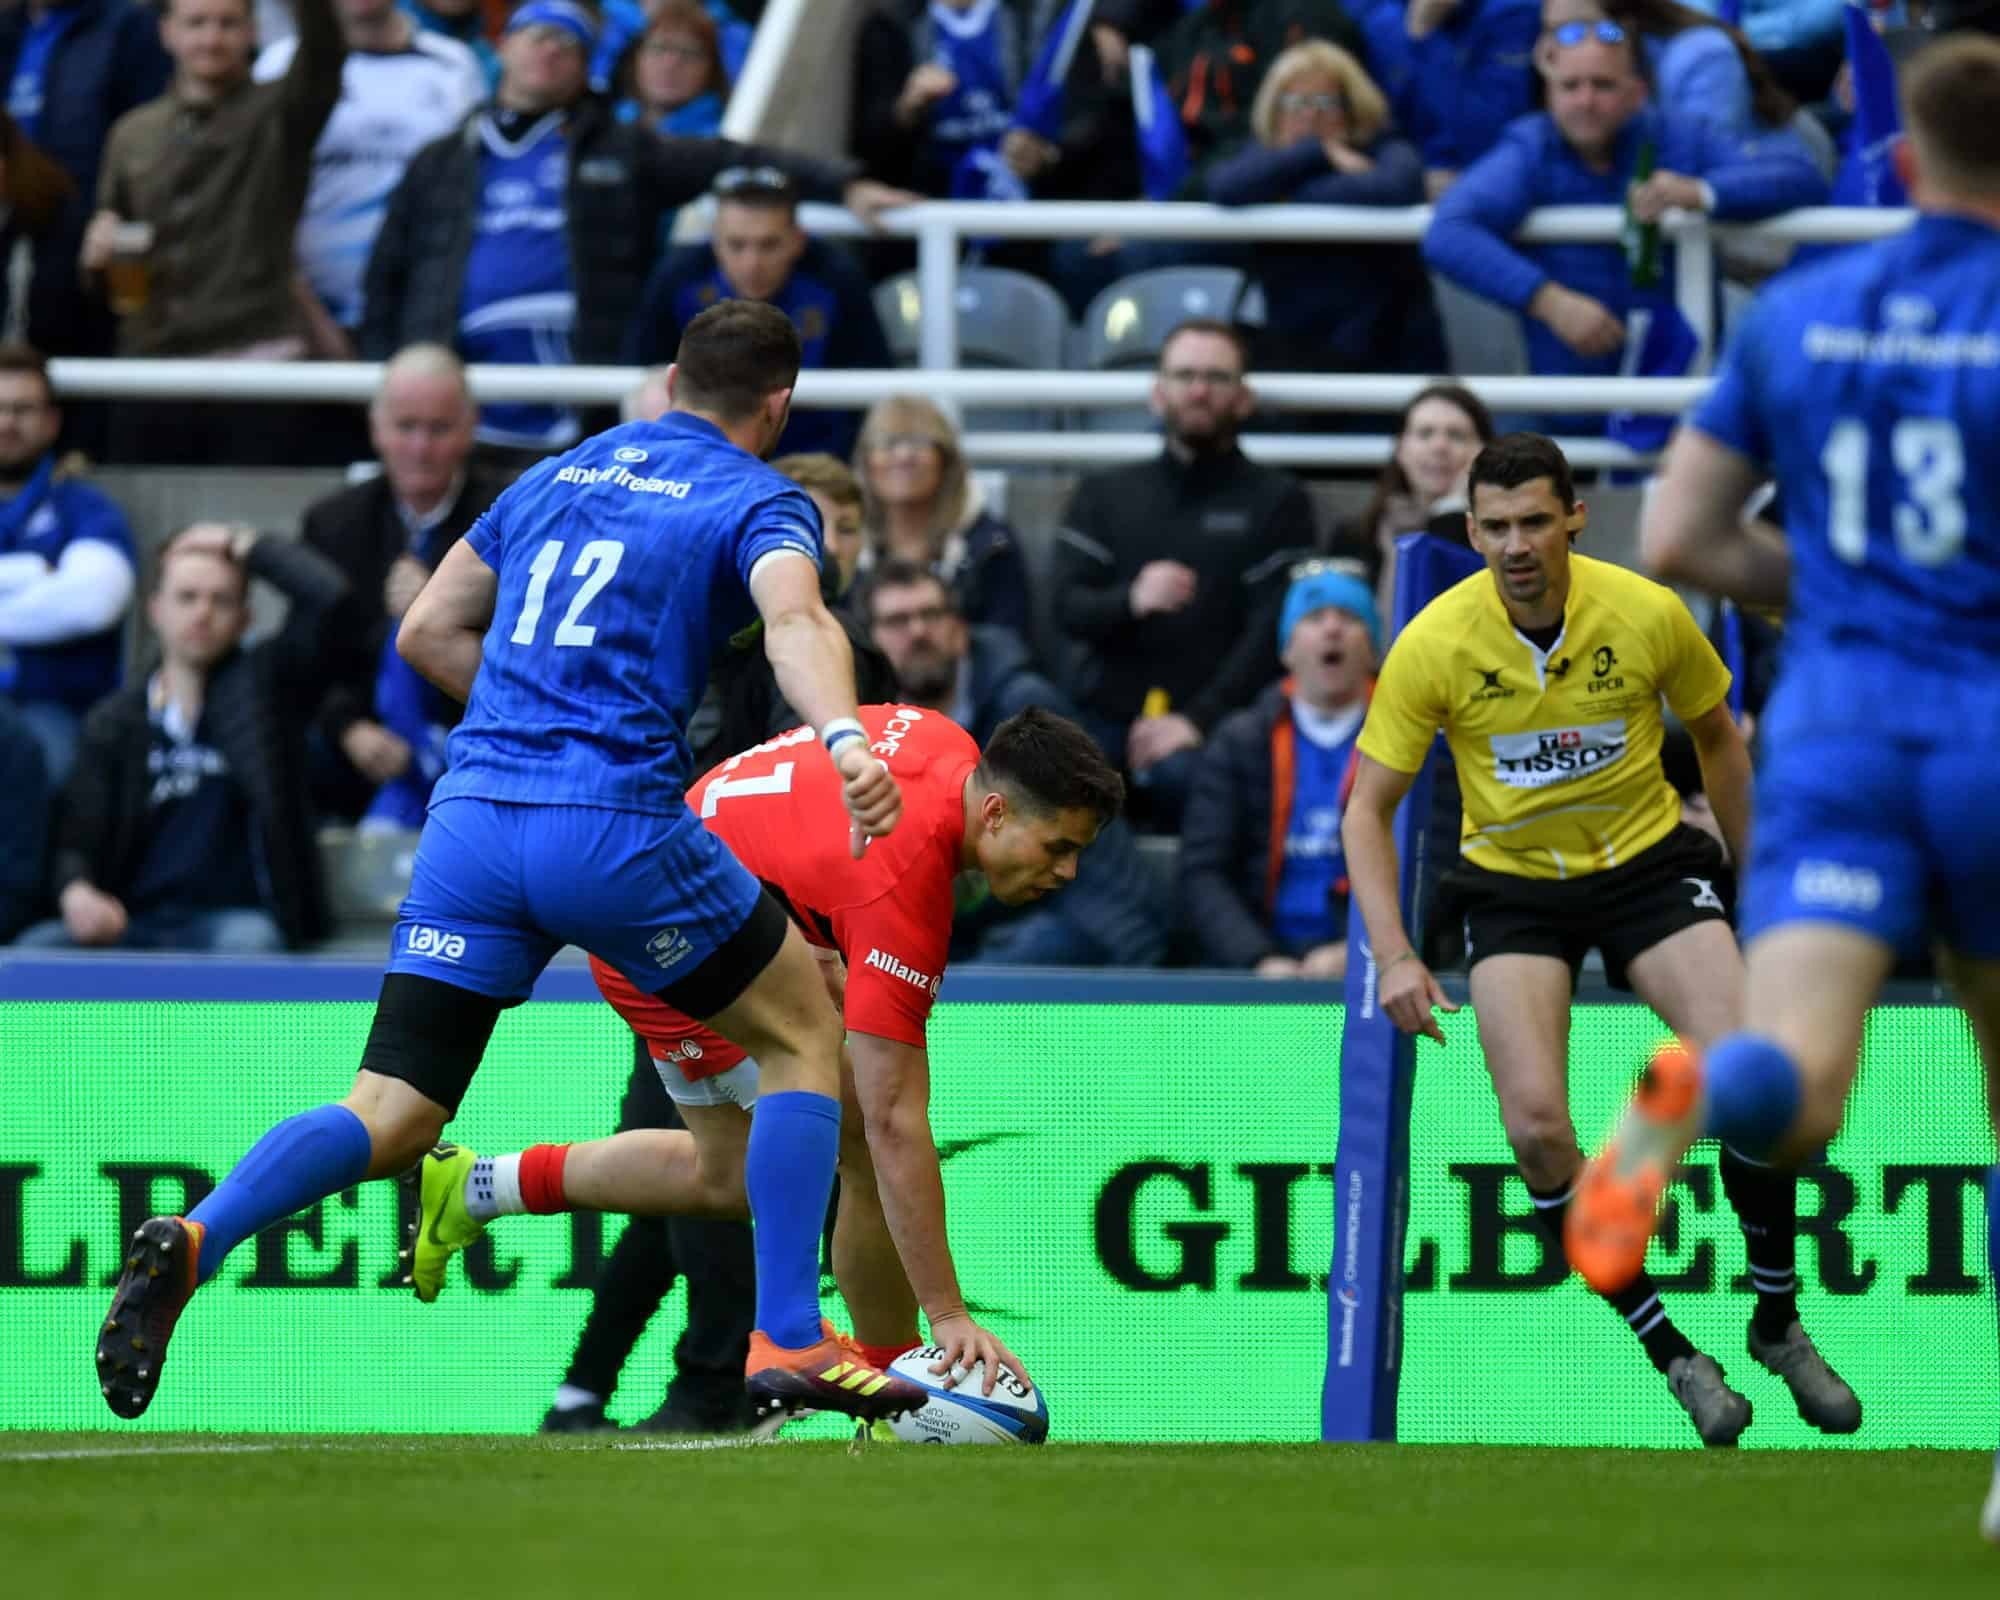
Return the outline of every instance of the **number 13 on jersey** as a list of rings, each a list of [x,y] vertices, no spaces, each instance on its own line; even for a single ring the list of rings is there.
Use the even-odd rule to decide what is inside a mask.
[[[584,543],[568,576],[582,580],[552,638],[557,648],[589,646],[595,642],[596,627],[581,620],[586,610],[615,575],[625,551],[621,541],[598,539]],[[565,542],[558,539],[545,540],[529,567],[529,582],[519,616],[508,638],[516,645],[533,645],[547,599],[550,583],[564,560]]]

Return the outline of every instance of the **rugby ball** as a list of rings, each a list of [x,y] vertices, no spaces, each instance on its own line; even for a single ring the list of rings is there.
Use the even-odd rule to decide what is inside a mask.
[[[893,1419],[888,1425],[898,1440],[910,1443],[957,1444],[1041,1444],[1048,1436],[1049,1412],[1039,1392],[1002,1364],[991,1395],[983,1394],[983,1363],[974,1365],[970,1375],[955,1387],[945,1388],[943,1374],[934,1374],[928,1369],[945,1354],[939,1347],[919,1347],[900,1356],[888,1368],[892,1374],[928,1389],[933,1397],[922,1408]]]

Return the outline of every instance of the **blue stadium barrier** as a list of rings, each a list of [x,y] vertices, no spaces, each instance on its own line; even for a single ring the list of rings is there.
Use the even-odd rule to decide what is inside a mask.
[[[1416,1041],[1400,1032],[1377,1005],[1377,968],[1358,907],[1350,907],[1344,1029],[1341,1043],[1333,1257],[1328,1273],[1328,1353],[1322,1393],[1321,1438],[1326,1441],[1394,1440],[1396,1433],[1396,1402],[1400,1370],[1405,1236],[1409,1194],[1409,1130]],[[1398,539],[1393,630],[1399,631],[1431,598],[1482,566],[1474,552],[1426,533]],[[1434,747],[1398,811],[1393,831],[1400,865],[1399,895],[1405,924],[1419,949],[1424,945],[1417,886],[1422,882],[1439,750]]]

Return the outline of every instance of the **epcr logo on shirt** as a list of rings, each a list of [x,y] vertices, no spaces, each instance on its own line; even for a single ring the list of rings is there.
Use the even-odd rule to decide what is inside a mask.
[[[648,451],[632,446],[619,447],[614,453],[614,459],[619,462],[631,464],[641,463],[649,459]]]

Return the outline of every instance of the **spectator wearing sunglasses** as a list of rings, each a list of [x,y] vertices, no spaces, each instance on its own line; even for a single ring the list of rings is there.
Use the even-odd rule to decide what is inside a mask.
[[[769,166],[787,175],[807,198],[841,201],[865,220],[912,197],[858,177],[853,166],[719,139],[664,138],[639,123],[622,123],[586,83],[597,27],[594,14],[573,0],[531,0],[513,13],[501,45],[503,72],[495,102],[417,153],[392,198],[366,272],[359,344],[364,357],[381,360],[412,342],[444,343],[467,360],[545,365],[616,363],[655,259],[661,215],[700,195],[730,167]],[[577,413],[557,405],[508,404],[482,407],[479,436],[484,445],[533,454],[565,447],[582,432]]]
[[[1254,704],[1221,720],[1195,777],[1182,825],[1182,888],[1187,921],[1209,966],[1254,970],[1260,977],[1340,980],[1345,976],[1348,886],[1340,830],[1342,806],[1383,640],[1374,596],[1360,563],[1315,558],[1292,566],[1277,627],[1284,679],[1267,687]]]
[[[631,364],[655,366],[673,361],[685,326],[708,307],[727,299],[764,301],[784,311],[798,329],[802,346],[802,370],[886,368],[894,364],[864,276],[834,243],[808,238],[797,220],[798,192],[783,170],[764,166],[729,169],[719,175],[711,191],[716,201],[709,243],[670,254],[651,275],[626,339],[625,358]],[[825,452],[844,459],[851,453],[860,427],[860,414],[854,411],[794,408],[778,447],[782,454]]]
[[[1741,31],[1675,0],[1541,0],[1542,34],[1537,46],[1537,62],[1545,71],[1559,42],[1577,43],[1589,35],[1591,24],[1609,20],[1637,40],[1660,107],[1670,114],[1707,118],[1733,137],[1746,140],[1789,130],[1807,141],[1809,152],[1830,177],[1838,158],[1832,141],[1815,119],[1800,114],[1796,103]]]
[[[1390,130],[1388,104],[1351,53],[1314,39],[1286,50],[1271,65],[1251,112],[1257,142],[1209,170],[1208,197],[1219,204],[1413,205],[1423,200],[1422,162],[1416,147]],[[1262,370],[1331,372],[1432,372],[1448,366],[1441,325],[1417,248],[1409,244],[1355,245],[1333,250],[1317,244],[1263,246],[1253,270],[1266,295],[1267,323],[1253,345],[1254,364]]]
[[[1547,67],[1548,111],[1516,120],[1496,147],[1474,164],[1439,202],[1423,250],[1432,267],[1462,286],[1517,312],[1523,321],[1530,366],[1536,374],[1605,376],[1618,372],[1631,311],[1664,303],[1660,289],[1635,287],[1618,243],[1516,244],[1511,237],[1534,209],[1560,205],[1629,205],[1640,222],[1657,221],[1669,208],[1699,212],[1727,221],[1749,221],[1826,200],[1828,182],[1796,139],[1745,141],[1725,135],[1713,122],[1653,106],[1634,37],[1618,23],[1578,23],[1586,35],[1574,44],[1557,37]],[[1642,183],[1634,181],[1642,150],[1653,152],[1654,170]],[[1575,434],[1582,419],[1564,418],[1556,426]],[[1673,282],[1670,248],[1662,280]]]
[[[1463,168],[1492,147],[1512,119],[1532,110],[1534,90],[1532,59],[1540,21],[1535,0],[1376,0],[1359,13],[1372,68],[1389,101],[1398,129],[1421,147],[1428,198],[1440,196]]]

